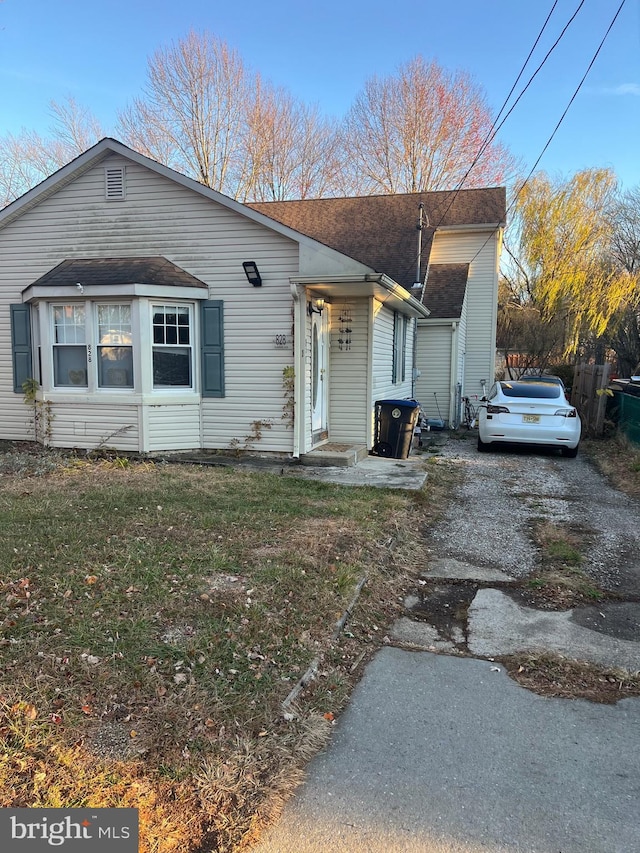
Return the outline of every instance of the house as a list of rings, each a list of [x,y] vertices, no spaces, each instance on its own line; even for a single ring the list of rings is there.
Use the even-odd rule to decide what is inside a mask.
[[[411,396],[419,400],[426,416],[444,420],[455,427],[460,423],[462,396],[481,397],[493,382],[496,345],[498,272],[502,235],[506,214],[506,195],[504,187],[482,189],[348,198],[259,203],[252,207],[327,245],[387,273],[401,286],[416,296],[429,311],[429,316],[418,315],[413,367],[415,372]]]
[[[467,322],[482,300],[469,294],[478,260],[492,254],[479,244],[478,221],[468,221],[467,193],[479,194],[475,207],[488,209],[480,216],[496,261],[498,240],[487,224],[499,225],[502,190],[329,200],[322,234],[271,205],[242,205],[110,139],[104,139],[0,212],[0,439],[37,439],[53,446],[92,449],[103,446],[144,453],[202,448],[251,450],[300,457],[329,442],[371,448],[374,440],[374,404],[377,399],[413,397],[416,393],[414,365],[423,322],[429,323],[428,288],[413,288],[418,244],[418,204],[423,197],[441,205],[429,217],[451,204],[437,230],[425,230],[419,273],[424,282],[431,253],[443,264],[451,262],[453,228],[462,228],[460,263],[469,264],[465,301]],[[29,380],[36,394],[27,407],[23,382]],[[294,203],[310,209],[323,201]]]

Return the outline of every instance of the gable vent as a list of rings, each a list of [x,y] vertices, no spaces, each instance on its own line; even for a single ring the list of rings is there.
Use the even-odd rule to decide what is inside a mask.
[[[125,199],[125,167],[109,167],[105,169],[105,196],[107,200],[121,200]]]

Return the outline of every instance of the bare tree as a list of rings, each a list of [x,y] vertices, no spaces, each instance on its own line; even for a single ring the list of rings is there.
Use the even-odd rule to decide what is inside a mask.
[[[378,193],[415,192],[455,188],[464,178],[467,188],[502,183],[513,163],[504,147],[491,140],[492,117],[481,89],[466,72],[446,72],[437,62],[418,57],[399,67],[397,75],[384,78],[372,77],[357,97],[345,120],[344,144],[350,158],[350,168],[346,178],[348,191],[364,194]]]
[[[513,291],[505,278],[501,277],[499,285],[497,331],[497,348],[504,360],[506,377],[515,378],[527,371],[542,371],[562,359],[565,348],[565,325],[563,316],[544,319],[539,309],[528,296]]]
[[[629,377],[640,363],[640,185],[623,193],[616,198],[609,211],[609,218],[611,238],[611,262],[613,266],[626,272],[635,284],[630,289],[624,302],[613,315],[608,325],[605,336],[610,347],[616,352],[618,374]]]
[[[48,135],[44,136],[34,131],[23,130],[18,135],[10,134],[0,139],[0,207],[4,207],[98,141],[103,134],[97,119],[86,108],[79,106],[72,97],[63,102],[51,102],[50,107],[54,121]]]
[[[198,34],[192,31],[186,38],[156,52],[148,63],[148,77],[142,97],[136,99],[119,117],[119,131],[124,140],[142,153],[195,178],[209,187],[229,192],[231,172],[242,157],[241,144],[244,112],[249,90],[246,70],[239,55],[218,38],[208,33]]]
[[[287,90],[266,85],[258,76],[251,102],[248,106],[244,134],[244,158],[237,181],[236,195],[243,200],[271,201],[292,198],[302,199],[330,194],[336,188],[336,176],[339,169],[337,136],[335,124],[322,116],[317,106],[309,107],[296,100]]]

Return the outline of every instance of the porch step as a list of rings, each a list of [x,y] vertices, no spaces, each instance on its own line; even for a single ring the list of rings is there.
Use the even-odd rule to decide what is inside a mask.
[[[368,456],[368,452],[365,445],[359,445],[337,444],[328,443],[300,456],[300,461],[302,465],[325,467],[333,466],[340,467],[350,467],[354,466],[361,460]]]

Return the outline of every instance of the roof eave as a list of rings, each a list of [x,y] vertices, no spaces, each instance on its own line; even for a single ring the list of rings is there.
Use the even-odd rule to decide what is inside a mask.
[[[358,289],[358,296],[367,296],[374,297],[391,307],[396,307],[410,316],[421,318],[427,318],[431,312],[407,290],[384,273],[373,273],[361,275],[310,276],[295,276],[290,279],[292,283],[311,288],[317,293],[329,297],[342,298],[350,296],[348,285],[366,285]]]

